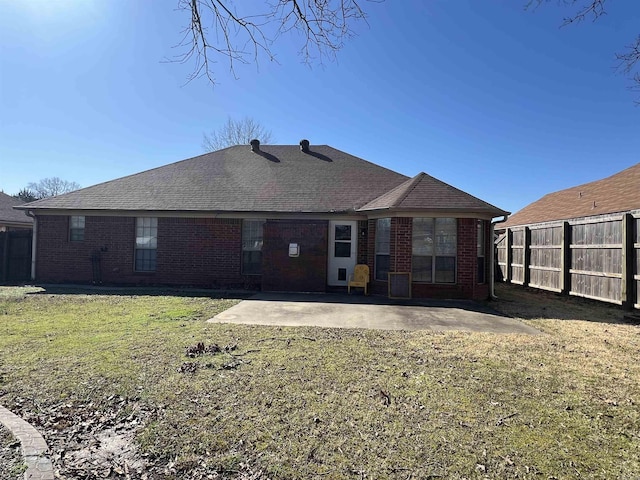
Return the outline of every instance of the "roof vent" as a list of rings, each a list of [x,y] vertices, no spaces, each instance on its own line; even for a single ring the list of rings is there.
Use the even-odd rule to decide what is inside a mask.
[[[306,153],[309,152],[309,147],[310,143],[309,140],[304,139],[300,141],[300,147],[301,151]]]
[[[252,139],[250,142],[252,152],[256,152],[260,151],[260,141],[257,139]]]

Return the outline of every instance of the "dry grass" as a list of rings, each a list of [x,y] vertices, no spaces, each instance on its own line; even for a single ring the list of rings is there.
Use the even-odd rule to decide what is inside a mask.
[[[598,304],[500,286],[495,309],[522,318],[546,334],[537,336],[468,333],[396,332],[207,324],[202,320],[231,305],[232,301],[203,297],[36,294],[0,289],[0,402],[47,427],[45,437],[61,448],[76,450],[84,446],[59,443],[56,430],[66,439],[71,425],[55,427],[55,413],[68,404],[84,423],[95,417],[90,411],[121,420],[143,425],[135,430],[140,456],[147,466],[131,478],[235,478],[394,478],[636,478],[640,476],[640,411],[636,403],[640,393],[640,327],[620,323],[622,311]],[[184,347],[198,343],[237,347],[187,358]],[[55,461],[64,466],[64,455]]]

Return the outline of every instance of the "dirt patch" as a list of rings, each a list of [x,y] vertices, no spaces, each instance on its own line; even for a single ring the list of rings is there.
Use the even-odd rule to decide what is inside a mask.
[[[558,294],[553,292],[510,284],[498,283],[495,288],[497,299],[488,303],[491,307],[507,315],[527,320],[544,319],[569,320],[580,320],[592,322],[621,324],[630,322],[625,321],[625,313],[620,306],[578,297]]]

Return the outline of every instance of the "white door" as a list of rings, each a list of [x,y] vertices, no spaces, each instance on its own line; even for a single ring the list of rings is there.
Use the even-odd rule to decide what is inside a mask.
[[[327,283],[331,286],[346,286],[349,277],[352,273],[356,264],[357,248],[357,221],[329,221],[329,228],[328,276]]]

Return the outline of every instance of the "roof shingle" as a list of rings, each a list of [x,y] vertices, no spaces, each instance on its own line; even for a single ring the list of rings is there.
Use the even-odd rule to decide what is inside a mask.
[[[33,219],[27,216],[24,212],[14,209],[13,207],[23,204],[24,202],[0,191],[0,224],[14,224],[23,225],[29,228],[33,222]]]
[[[309,151],[302,151],[298,145],[268,145],[253,153],[249,146],[235,146],[65,194],[31,203],[23,208],[54,210],[176,211],[187,212],[256,212],[317,213],[352,212],[387,208],[472,211],[502,215],[507,213],[493,206],[423,173],[411,179],[401,174],[325,145],[311,146]]]
[[[502,228],[575,218],[622,212],[640,209],[640,163],[635,165],[609,177],[549,194],[523,208],[505,221],[496,225],[496,228]]]
[[[401,210],[414,210],[428,208],[432,210],[442,210],[473,211],[487,213],[497,216],[504,215],[508,213],[423,172],[404,182],[397,187],[373,200],[362,207],[360,211],[388,209]]]

